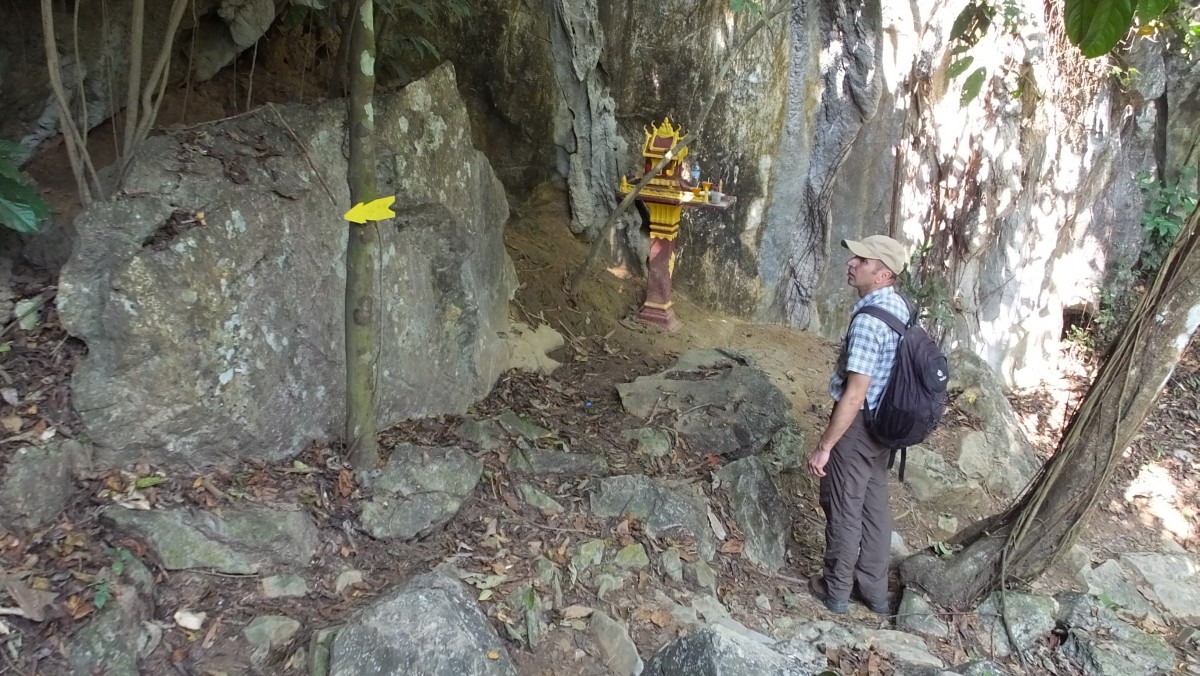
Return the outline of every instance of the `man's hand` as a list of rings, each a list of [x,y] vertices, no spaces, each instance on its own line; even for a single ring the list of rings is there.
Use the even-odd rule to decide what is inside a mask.
[[[824,450],[817,448],[810,454],[808,462],[808,467],[811,474],[818,477],[823,477],[826,475],[825,468],[830,459],[831,450]]]
[[[852,372],[847,375],[846,387],[842,397],[835,405],[831,418],[815,449],[810,455],[808,465],[810,473],[821,478],[826,475],[825,467],[828,463],[833,449],[862,409],[871,380],[870,376]]]

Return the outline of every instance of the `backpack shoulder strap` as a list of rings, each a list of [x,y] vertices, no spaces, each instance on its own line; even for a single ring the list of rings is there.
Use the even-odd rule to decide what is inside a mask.
[[[877,318],[884,322],[893,330],[898,334],[904,335],[908,326],[893,314],[880,307],[874,306],[866,306],[859,310],[856,314],[866,314]]]

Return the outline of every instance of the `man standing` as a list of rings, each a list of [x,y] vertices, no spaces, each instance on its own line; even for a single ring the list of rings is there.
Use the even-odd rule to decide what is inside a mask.
[[[842,244],[852,255],[847,264],[847,282],[859,295],[828,390],[835,403],[831,418],[808,462],[809,471],[820,478],[820,503],[826,517],[823,573],[810,578],[810,590],[831,612],[846,613],[851,596],[877,613],[889,614],[887,583],[892,526],[886,470],[891,450],[874,439],[866,428],[864,416],[879,405],[892,370],[900,336],[883,321],[867,314],[855,315],[862,307],[877,306],[907,323],[911,312],[906,302],[893,287],[907,260],[903,246],[890,237],[875,234],[860,241],[842,240]]]

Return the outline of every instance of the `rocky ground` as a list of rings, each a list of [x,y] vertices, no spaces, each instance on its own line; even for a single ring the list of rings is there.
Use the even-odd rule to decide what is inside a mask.
[[[1196,664],[1194,518],[1200,362],[1194,345],[1071,556],[1028,592],[1008,595],[1013,634],[1023,651],[1014,654],[997,621],[997,601],[971,611],[931,608],[909,594],[897,618],[882,618],[855,604],[847,616],[832,616],[805,591],[804,579],[818,569],[823,527],[815,484],[799,467],[826,415],[825,382],[836,348],[809,334],[713,316],[681,302],[682,331],[666,336],[625,320],[640,294],[636,284],[600,271],[576,304],[562,295],[563,277],[583,256],[582,246],[560,234],[564,206],[550,190],[519,209],[507,241],[523,285],[512,308],[516,320],[553,327],[565,337],[553,373],[510,372],[468,415],[403,422],[380,435],[389,460],[378,473],[355,473],[342,464],[338,447],[316,444],[290,463],[204,468],[133,466],[117,471],[94,471],[70,398],[69,373],[84,347],[61,332],[50,301],[29,312],[39,323],[5,325],[0,357],[0,523],[0,673],[325,673],[363,673],[362,655],[388,656],[388,636],[415,637],[444,627],[430,642],[466,673],[577,674],[676,673],[690,659],[740,659],[740,673],[924,674],[975,662],[974,673],[1136,673],[1157,673]],[[899,553],[936,543],[1004,502],[990,487],[967,500],[893,484]],[[1071,389],[1014,395],[1013,406],[1042,453],[1049,453],[1063,414],[1051,396]],[[960,402],[926,451],[953,462],[959,440],[982,426],[978,408]],[[17,266],[10,285],[17,300],[53,299],[53,280]]]

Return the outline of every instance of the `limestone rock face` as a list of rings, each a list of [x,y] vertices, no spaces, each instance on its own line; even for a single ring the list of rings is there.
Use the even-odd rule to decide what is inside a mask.
[[[869,3],[853,12],[834,2],[797,3],[748,43],[724,79],[716,78],[751,22],[716,5],[701,7],[677,0],[613,3],[555,0],[533,9],[515,0],[480,1],[470,40],[446,36],[440,41],[474,83],[468,96],[489,153],[517,195],[552,177],[563,180],[570,194],[573,230],[590,236],[614,203],[610,192],[621,174],[635,173],[643,126],[667,116],[688,130],[697,124],[708,93],[717,92],[716,102],[691,150],[706,176],[719,179],[740,202],[726,213],[691,213],[683,218],[674,281],[678,292],[717,310],[816,330],[838,339],[848,322],[853,293],[845,287],[843,239],[889,232],[911,246],[932,241],[928,276],[945,282],[938,333],[981,355],[1008,385],[1033,385],[1043,374],[1040,361],[1058,351],[1064,308],[1096,306],[1095,287],[1137,258],[1142,198],[1130,177],[1154,166],[1155,100],[1166,72],[1169,124],[1170,172],[1187,160],[1195,130],[1195,66],[1166,58],[1156,44],[1135,44],[1137,66],[1147,80],[1126,91],[1097,69],[1089,74],[1046,22],[1060,22],[1028,4],[1019,37],[992,30],[971,54],[987,75],[978,98],[962,103],[963,76],[950,78],[951,28],[963,4]],[[619,240],[630,264],[645,253],[641,219],[631,218]]]
[[[136,458],[171,458],[206,465],[230,458],[278,459],[298,452],[308,441],[340,435],[344,417],[344,256],[348,227],[341,215],[348,209],[343,102],[315,107],[263,108],[254,114],[204,128],[150,139],[133,165],[121,196],[93,205],[76,220],[80,241],[63,272],[58,302],[64,326],[88,344],[88,354],[75,372],[72,391],[101,463],[120,463]],[[446,65],[402,90],[379,95],[376,104],[379,191],[396,197],[397,218],[376,223],[382,240],[378,259],[379,423],[462,410],[490,389],[507,362],[498,331],[504,329],[515,276],[500,237],[509,210],[501,186],[484,157],[473,148],[465,109],[458,95],[452,68]]]

